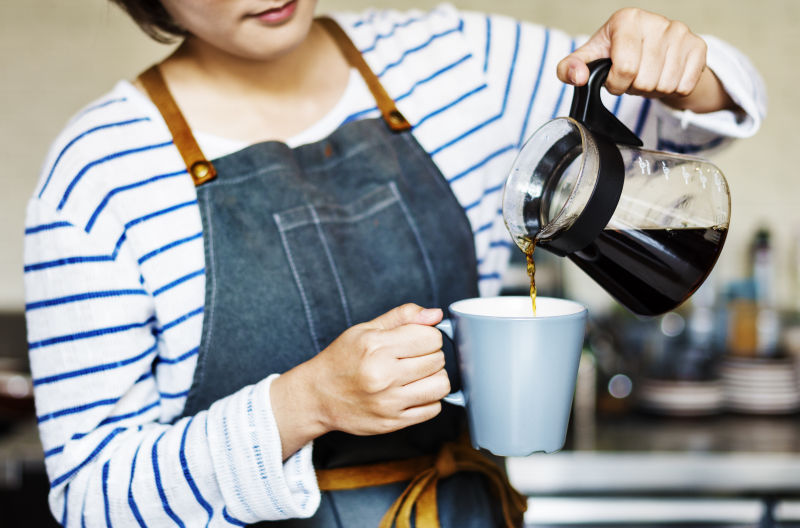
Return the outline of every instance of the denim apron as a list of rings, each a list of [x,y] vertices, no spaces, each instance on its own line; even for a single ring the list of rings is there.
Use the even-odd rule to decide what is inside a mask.
[[[451,302],[478,294],[476,261],[472,230],[463,210],[439,170],[409,131],[410,127],[342,30],[328,19],[322,20],[352,64],[361,71],[384,117],[346,123],[322,141],[293,148],[276,141],[261,142],[208,163],[202,154],[155,67],[140,77],[166,121],[196,183],[204,236],[206,285],[203,330],[197,366],[183,413],[185,417],[206,409],[214,402],[273,373],[282,373],[315,356],[351,325],[370,320],[405,302],[446,309]],[[320,470],[436,454],[444,442],[453,441],[466,429],[464,409],[444,403],[442,413],[432,420],[392,433],[366,437],[332,431],[314,441],[314,466]],[[321,505],[314,517],[258,524],[286,528],[348,528],[375,527],[407,485],[403,482],[341,491],[323,491]],[[437,492],[438,515],[443,528],[484,528],[502,525],[495,503],[483,477],[479,473],[459,472],[439,481]],[[452,350],[447,349],[446,360],[451,381],[458,378]]]

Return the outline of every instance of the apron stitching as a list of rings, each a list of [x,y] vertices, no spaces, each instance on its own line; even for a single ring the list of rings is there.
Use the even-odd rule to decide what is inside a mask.
[[[389,184],[383,184],[375,190],[351,203],[344,206],[320,205],[315,206],[314,210],[321,223],[333,223],[340,224],[357,223],[394,204],[398,201]],[[286,231],[316,223],[314,219],[309,219],[309,215],[305,214],[308,210],[308,204],[275,213],[281,218],[281,228]],[[372,201],[377,195],[380,200],[376,202]],[[363,204],[370,204],[368,208],[364,208]],[[360,211],[357,215],[352,211]]]
[[[198,353],[198,357],[195,369],[196,371],[195,379],[192,386],[199,386],[204,378],[205,372],[205,361],[208,355],[203,352],[209,349],[212,338],[214,326],[213,321],[214,308],[216,304],[216,275],[214,271],[215,266],[206,266],[205,278],[208,283],[205,291],[210,291],[209,299],[204,299],[204,320],[203,325],[205,329],[205,334],[201,339],[201,343]],[[206,246],[208,254],[208,261],[214,263],[213,226],[211,220],[210,201],[205,199],[202,204],[205,211],[206,228],[204,235],[207,241]],[[192,395],[191,386],[190,393],[184,405],[185,408],[189,403],[189,400]]]
[[[283,247],[287,255],[287,259],[302,301],[309,328],[317,353],[320,352],[319,342],[313,321],[310,307],[306,293],[304,289],[291,253],[288,242],[285,235],[285,230],[281,224],[280,215],[276,213],[273,217],[277,225]]]
[[[432,288],[433,303],[436,307],[440,305],[439,301],[438,286],[434,274],[433,267],[426,249],[422,241],[419,230],[404,201],[397,188],[396,183],[393,181],[388,184],[394,195],[397,197],[398,203],[413,233],[420,250]]]
[[[345,296],[338,269],[333,258],[326,238],[324,233],[318,216],[314,207],[309,204],[308,209],[312,216],[314,224],[323,247],[333,274],[348,327],[353,325],[347,301]]]
[[[342,208],[348,214],[344,216],[332,214],[327,214],[323,211],[316,211],[321,222],[330,223],[357,223],[394,204],[398,199],[393,195],[375,203],[368,209],[354,215],[349,214],[350,207]],[[306,218],[302,218],[289,223],[285,223],[284,226],[288,230],[315,222],[309,222]],[[283,216],[292,210],[279,213]],[[362,203],[364,200],[359,200],[356,205]],[[381,191],[389,186],[382,186]],[[325,206],[321,206],[320,209],[325,209]],[[371,193],[368,197],[377,193]]]

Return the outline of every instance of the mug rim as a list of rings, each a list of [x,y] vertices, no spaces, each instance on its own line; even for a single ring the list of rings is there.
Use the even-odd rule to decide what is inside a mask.
[[[555,302],[562,304],[568,305],[574,310],[564,313],[559,313],[552,315],[535,315],[531,314],[523,315],[512,315],[477,313],[463,310],[459,305],[475,303],[498,302],[505,304],[515,302],[523,302],[523,300],[530,304],[530,297],[521,295],[502,295],[498,296],[476,297],[462,299],[455,301],[448,306],[450,313],[462,317],[469,317],[485,319],[540,321],[558,319],[577,318],[585,316],[588,312],[588,307],[584,304],[574,300],[555,297],[542,296],[537,298],[537,305],[541,300],[546,303]]]

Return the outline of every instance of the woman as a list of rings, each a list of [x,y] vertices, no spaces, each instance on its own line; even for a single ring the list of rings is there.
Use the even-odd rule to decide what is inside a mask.
[[[570,97],[564,83],[585,84],[591,59],[612,57],[607,105],[651,146],[693,151],[756,132],[765,111],[763,86],[747,60],[723,42],[694,35],[683,24],[633,8],[618,11],[582,45],[559,32],[501,17],[465,13],[445,5],[427,13],[369,12],[314,19],[315,0],[202,2],[195,0],[117,0],[151,36],[184,38],[176,52],[132,82],[124,81],[80,112],[54,143],[28,210],[25,261],[29,345],[40,429],[51,483],[50,506],[64,526],[240,525],[274,520],[276,526],[389,526],[413,516],[417,526],[519,526],[524,505],[494,465],[457,443],[465,424],[462,410],[439,402],[451,389],[439,332],[433,328],[453,299],[497,293],[511,246],[498,208],[500,188],[521,142],[543,121],[566,112]]]

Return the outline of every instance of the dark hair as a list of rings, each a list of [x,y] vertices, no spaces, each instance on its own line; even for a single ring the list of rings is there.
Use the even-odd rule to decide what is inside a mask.
[[[176,37],[184,37],[188,33],[178,25],[172,18],[163,6],[159,0],[111,0],[111,2],[117,5],[125,11],[139,26],[146,34],[158,42],[167,43],[174,41]]]

